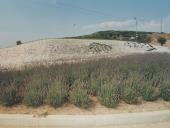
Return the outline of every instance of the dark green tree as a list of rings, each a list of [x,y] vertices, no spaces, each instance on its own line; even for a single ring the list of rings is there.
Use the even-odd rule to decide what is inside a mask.
[[[19,39],[17,42],[16,40],[16,45],[21,45],[22,43]]]
[[[158,41],[160,44],[162,46],[167,43],[165,42],[167,41],[166,38],[161,37],[157,39],[159,40]]]

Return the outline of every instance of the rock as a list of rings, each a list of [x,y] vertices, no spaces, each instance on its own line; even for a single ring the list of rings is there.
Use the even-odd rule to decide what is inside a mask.
[[[90,52],[95,53],[108,52],[112,50],[112,47],[108,45],[94,42],[90,44],[89,47]]]

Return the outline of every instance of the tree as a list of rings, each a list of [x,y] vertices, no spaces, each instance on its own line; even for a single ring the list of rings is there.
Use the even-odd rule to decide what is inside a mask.
[[[17,42],[16,40],[16,45],[21,45],[22,43],[19,39]]]
[[[159,40],[158,41],[160,44],[162,46],[167,43],[165,42],[167,41],[166,38],[161,37],[157,39]]]

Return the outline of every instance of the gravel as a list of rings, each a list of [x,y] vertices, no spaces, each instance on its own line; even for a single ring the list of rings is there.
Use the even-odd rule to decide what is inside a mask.
[[[43,39],[45,40],[40,40],[34,41],[13,47],[0,49],[0,67],[3,68],[19,68],[24,66],[42,64],[48,65],[51,64],[56,63],[71,62],[95,59],[106,57],[115,57],[127,55],[137,53],[160,52],[169,52],[170,54],[170,48],[166,47],[158,46],[154,45],[152,48],[150,45],[141,43],[142,44],[140,44],[133,42],[120,41],[110,40],[92,40],[72,39]],[[93,51],[88,47],[92,45],[94,48],[93,47]],[[96,49],[96,47],[98,52],[94,52]],[[98,46],[94,46],[95,44]],[[104,50],[102,49],[105,48]]]

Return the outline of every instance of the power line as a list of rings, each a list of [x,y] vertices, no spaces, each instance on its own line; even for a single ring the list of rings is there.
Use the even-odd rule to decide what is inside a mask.
[[[108,16],[106,17],[112,17],[113,19],[113,17],[109,15],[104,13],[97,10],[89,9],[85,8],[75,5],[61,2],[59,2],[56,0],[56,5],[58,5],[66,7],[74,8],[75,10],[75,8],[81,10],[81,11],[85,11],[91,13],[102,16],[106,16],[104,17]]]
[[[94,14],[100,16],[98,15],[102,16],[107,17],[105,16],[112,18],[116,16],[112,16],[110,15],[97,10],[84,8],[79,6],[67,3],[60,2],[57,0],[56,1],[56,6],[70,7],[71,8],[75,9],[75,8],[85,12],[90,12],[88,13]],[[138,32],[138,26],[137,28],[138,24],[138,20],[135,16],[134,20],[136,21],[136,33],[135,37],[137,41],[138,35],[137,30]],[[73,27],[75,27],[75,24],[73,24]]]

